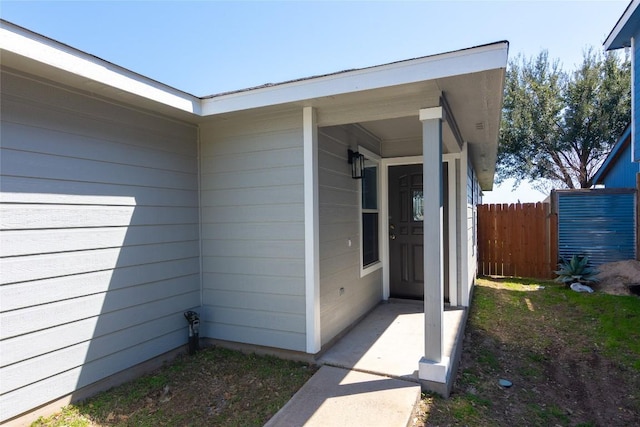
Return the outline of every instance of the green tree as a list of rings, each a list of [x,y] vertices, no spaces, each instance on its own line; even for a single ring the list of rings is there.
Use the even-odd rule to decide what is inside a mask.
[[[515,178],[516,182],[546,180],[557,187],[574,188],[591,188],[594,174],[630,121],[631,113],[630,74],[630,64],[628,60],[623,60],[615,53],[600,54],[590,49],[584,52],[582,64],[573,73],[565,73],[556,60],[550,62],[547,51],[542,51],[536,58],[526,59],[520,55],[510,62],[506,74],[505,92],[498,155],[497,181],[501,182],[508,178]]]

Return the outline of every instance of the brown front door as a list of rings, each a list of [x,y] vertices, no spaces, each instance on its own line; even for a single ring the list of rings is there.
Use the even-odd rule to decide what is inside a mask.
[[[423,229],[423,167],[420,163],[416,165],[390,166],[388,174],[389,216],[389,249],[390,281],[390,297],[397,298],[423,299],[424,295]]]

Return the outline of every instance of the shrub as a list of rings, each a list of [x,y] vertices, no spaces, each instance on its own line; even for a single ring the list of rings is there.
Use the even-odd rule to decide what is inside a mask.
[[[559,276],[554,280],[557,282],[563,283],[569,287],[572,283],[593,283],[599,280],[595,277],[599,272],[596,268],[591,266],[587,256],[580,255],[574,255],[570,260],[562,258],[559,264],[558,263],[559,270],[554,272]]]

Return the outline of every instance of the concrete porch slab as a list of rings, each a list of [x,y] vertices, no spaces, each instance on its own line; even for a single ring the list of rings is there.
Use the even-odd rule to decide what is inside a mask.
[[[314,375],[264,427],[323,426],[392,426],[404,427],[409,424],[416,404],[421,394],[420,386],[414,383],[366,373],[327,366],[322,366]]]
[[[449,309],[444,312],[444,353],[448,360],[446,384],[439,384],[418,379],[418,370],[424,354],[424,316],[422,303],[393,301],[377,307],[323,355],[317,361],[323,366],[265,426],[269,427],[292,426],[331,426],[335,425],[356,426],[408,426],[423,388],[448,396],[460,353],[466,317],[466,309]]]
[[[401,302],[384,303],[377,307],[337,343],[318,359],[321,364],[423,383],[428,388],[447,396],[449,387],[444,388],[420,381],[418,377],[419,363],[424,355],[424,321],[423,306],[421,302]],[[443,324],[444,357],[449,358],[449,372],[447,381],[455,372],[463,338],[466,315],[466,309],[448,309],[444,311]]]

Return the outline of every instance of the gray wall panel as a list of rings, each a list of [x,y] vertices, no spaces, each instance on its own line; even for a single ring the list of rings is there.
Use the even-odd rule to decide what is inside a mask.
[[[2,72],[1,136],[0,265],[3,274],[0,289],[0,364],[2,371],[0,422],[186,343],[186,324],[181,312],[200,306],[197,153],[197,128],[189,124],[135,110],[28,77]]]
[[[304,246],[304,218],[302,109],[276,117],[235,119],[204,124],[201,129],[202,246],[203,254],[203,331],[210,338],[302,351],[305,351]]]
[[[358,188],[362,181],[351,179],[350,166],[347,162],[347,148],[355,150],[362,146],[376,153],[380,153],[380,142],[358,128],[351,126],[322,127],[319,131],[319,174],[320,272],[321,338],[324,345],[376,305],[382,298],[382,269],[360,277],[360,231],[359,206],[360,202]]]

